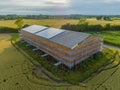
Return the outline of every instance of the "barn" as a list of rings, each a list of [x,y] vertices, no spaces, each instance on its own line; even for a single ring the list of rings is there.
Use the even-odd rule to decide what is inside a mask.
[[[28,27],[20,29],[20,37],[25,41],[31,45],[35,46],[37,49],[41,50],[47,54],[55,58],[58,62],[56,65],[59,64],[63,64],[70,68],[71,68],[83,61],[90,57],[94,54],[102,50],[102,48],[103,38],[98,36],[93,35],[81,32],[77,32],[68,30],[59,29],[36,25],[33,25]]]

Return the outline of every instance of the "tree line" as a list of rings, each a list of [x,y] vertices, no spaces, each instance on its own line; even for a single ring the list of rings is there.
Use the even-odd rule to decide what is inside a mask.
[[[82,15],[78,14],[66,15],[45,15],[39,14],[41,15],[0,15],[0,20],[14,20],[18,18],[29,19],[38,19],[36,20],[41,19],[78,19],[79,20],[81,18],[96,18],[98,20],[104,19],[105,20],[109,20],[109,19],[114,17],[115,18],[120,18],[120,15],[99,15],[101,16],[95,15]]]
[[[65,29],[75,31],[85,32],[86,31],[120,31],[120,25],[113,25],[109,24],[109,23],[104,26],[99,24],[95,25],[90,25],[86,22],[84,20],[80,20],[78,24],[72,24],[68,23],[64,25],[62,25],[61,29]]]

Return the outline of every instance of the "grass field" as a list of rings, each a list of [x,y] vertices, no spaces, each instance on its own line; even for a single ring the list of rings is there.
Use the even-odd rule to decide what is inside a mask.
[[[28,59],[19,52],[11,45],[10,40],[11,36],[7,34],[0,34],[0,74],[0,90],[119,90],[120,88],[119,84],[120,82],[119,78],[120,76],[120,66],[118,66],[114,68],[106,70],[97,75],[95,75],[92,79],[85,81],[87,82],[82,83],[79,85],[66,85],[68,86],[58,83],[57,83],[51,80],[43,79],[47,77],[45,77],[40,73],[41,76],[43,76],[43,78],[39,79],[35,77],[32,73],[32,71],[34,67],[30,61],[29,63],[29,59]],[[106,66],[108,67],[113,65],[118,62],[114,62],[110,65]],[[14,37],[16,37],[15,35]]]
[[[104,40],[105,43],[113,45],[118,46],[120,47],[120,31],[103,31],[99,32],[88,32],[95,35],[97,35],[101,36],[105,39]]]

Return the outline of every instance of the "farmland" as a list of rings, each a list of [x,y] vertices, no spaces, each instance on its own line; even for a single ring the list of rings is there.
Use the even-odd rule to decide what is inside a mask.
[[[44,25],[51,26],[49,27],[61,28],[62,25],[69,23],[73,24],[77,24],[79,21],[80,20],[76,20],[66,19],[67,20],[61,19],[50,19],[36,20],[30,19],[32,20],[24,20],[24,24],[33,25],[33,24]],[[101,31],[97,34],[103,36],[105,40],[106,43],[108,43],[118,46],[120,45],[119,42],[117,42],[119,39],[119,31],[117,34],[117,31],[113,31],[107,32],[108,31],[104,32],[102,31],[101,33]],[[98,24],[103,25],[103,26],[107,24],[116,25],[120,25],[120,20],[107,21],[101,20],[97,20],[93,18],[94,19],[87,19],[86,22],[87,22],[91,25],[95,25]],[[15,28],[16,30],[17,26],[14,24],[15,20],[0,20],[0,27],[6,27]],[[92,32],[92,34],[96,34],[96,32]],[[13,31],[15,30],[10,30]]]
[[[120,20],[107,21],[101,20],[91,19],[87,19],[87,22],[91,25],[99,24],[104,26],[105,25],[109,23],[109,24],[114,25],[120,25]]]
[[[67,20],[63,19],[50,19],[40,20],[36,20],[30,19],[32,20],[26,20],[25,18],[24,23],[25,24],[31,25],[35,24],[42,25],[46,25],[57,28],[61,28],[61,26],[67,23],[76,24],[80,21],[79,20],[65,19]],[[87,19],[86,22],[87,22],[91,25],[101,24],[102,25],[108,24],[108,23],[112,25],[120,25],[120,20],[106,21],[101,20],[97,21],[96,19]],[[14,24],[15,20],[0,20],[0,26],[6,27],[10,27],[15,28],[18,27]]]
[[[42,73],[38,74],[42,76],[42,78],[36,78],[33,74],[32,76],[32,71],[34,67],[34,65],[30,62],[28,58],[27,58],[23,55],[11,45],[10,41],[11,35],[5,34],[1,34],[0,37],[0,73],[3,73],[1,74],[0,75],[0,89],[5,90],[34,90],[32,89],[37,90],[73,90],[103,90],[106,88],[112,90],[119,90],[119,84],[120,80],[118,79],[120,76],[120,70],[119,66],[103,71],[97,75],[95,76],[91,79],[84,82],[79,85],[71,85],[59,83],[56,82],[48,79]],[[119,60],[116,61],[107,66],[108,67],[114,66],[114,64],[118,63]],[[15,34],[14,39],[16,36]],[[115,83],[117,84],[114,84]]]
[[[0,34],[0,77],[0,90],[120,90],[120,85],[119,87],[120,79],[119,81],[120,73],[120,65],[117,65],[117,64],[119,63],[119,59],[115,59],[117,60],[113,62],[106,66],[108,67],[105,68],[114,67],[113,68],[107,69],[97,74],[88,80],[84,81],[84,82],[77,85],[70,85],[67,83],[59,83],[55,81],[50,79],[46,76],[42,74],[44,73],[39,72],[39,76],[41,76],[38,78],[33,74],[34,66],[30,61],[28,58],[27,58],[22,54],[15,48],[13,46],[10,41],[11,37],[11,34]],[[53,27],[60,28],[61,26],[62,25],[68,23],[77,24],[78,22],[78,20],[24,20],[26,25],[27,24],[31,25],[33,24],[44,25],[48,25]],[[120,36],[119,31],[103,31],[101,32],[88,32],[97,35],[103,36],[105,40],[103,40],[107,43],[118,46],[120,45],[119,39],[120,41]],[[100,24],[104,25],[108,23],[120,25],[120,20],[110,21],[97,21],[94,19],[89,19],[86,21],[90,23],[88,24]],[[7,20],[5,21],[0,21],[0,26],[16,28],[16,25],[14,24],[14,20]],[[17,34],[13,34],[13,39],[15,42],[17,35]],[[73,74],[76,75],[73,73],[70,74],[72,75],[67,78],[70,79]],[[79,72],[78,75],[76,74],[77,79],[79,76]],[[71,79],[76,80],[74,77]],[[58,77],[60,74],[61,73],[58,73]],[[115,67],[112,66],[116,66],[115,65],[117,66]]]
[[[34,20],[30,19],[32,20],[24,20],[24,24],[33,25],[33,24],[42,25],[47,25],[52,27],[59,28],[63,25],[67,23],[76,24],[78,23],[78,20],[64,20],[62,19],[63,20],[59,19],[61,20],[57,19],[59,20],[55,19],[39,20]],[[14,24],[15,20],[2,20],[4,21],[1,20],[0,22],[0,26],[6,27],[10,27],[15,28],[18,27]]]
[[[42,79],[39,79],[35,78],[32,74],[32,72],[31,72],[34,67],[30,61],[26,58],[12,46],[10,41],[11,37],[10,35],[6,34],[1,34],[0,37],[0,73],[3,73],[1,74],[0,75],[0,90],[34,90],[32,89],[37,90],[48,90],[52,89],[51,90],[55,89],[62,90],[64,89],[65,90],[68,88],[80,88],[79,89],[82,87],[74,86],[70,86],[70,87],[60,84],[58,84],[53,81],[45,79],[46,80]],[[43,76],[43,78],[47,78],[45,77]],[[70,89],[72,90],[74,89]],[[41,75],[42,77],[42,74]],[[61,88],[58,88],[59,87]]]

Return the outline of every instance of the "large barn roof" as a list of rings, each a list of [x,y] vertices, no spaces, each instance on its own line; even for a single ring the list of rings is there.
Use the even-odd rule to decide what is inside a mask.
[[[72,49],[76,47],[78,45],[88,37],[92,34],[88,34],[80,32],[71,31],[60,29],[50,28],[43,26],[35,25],[34,25],[27,27],[22,29],[22,30],[33,34],[49,40],[55,42],[59,44],[67,47]]]

